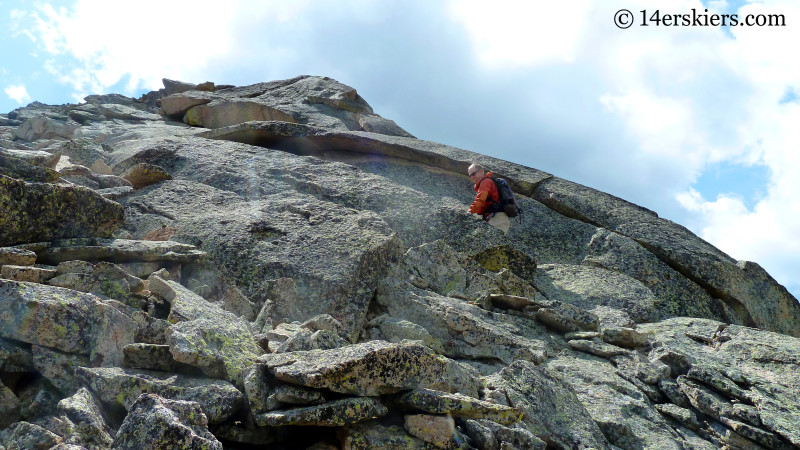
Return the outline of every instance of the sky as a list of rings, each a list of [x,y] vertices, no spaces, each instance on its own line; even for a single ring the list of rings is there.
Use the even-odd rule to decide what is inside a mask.
[[[0,114],[35,101],[49,104],[80,103],[86,95],[112,92],[134,97],[162,87],[162,77],[189,82],[244,85],[307,74],[328,76],[356,88],[379,115],[392,119],[415,136],[512,161],[616,195],[657,212],[662,217],[680,223],[736,259],[755,261],[800,299],[800,175],[800,63],[794,42],[800,42],[800,3],[795,0],[565,0],[561,2],[444,0],[372,0],[216,1],[0,0]],[[731,14],[740,25],[732,26]]]

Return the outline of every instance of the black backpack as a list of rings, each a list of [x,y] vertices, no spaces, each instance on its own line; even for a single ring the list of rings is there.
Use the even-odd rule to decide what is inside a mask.
[[[520,211],[512,190],[506,181],[502,178],[490,177],[495,184],[497,188],[499,196],[499,205],[497,205],[497,211],[504,211],[509,218],[516,217]]]

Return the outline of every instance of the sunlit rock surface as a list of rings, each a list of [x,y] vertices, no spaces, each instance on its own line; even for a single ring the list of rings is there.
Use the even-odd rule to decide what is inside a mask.
[[[247,86],[164,80],[164,88],[134,99],[115,94],[89,96],[83,104],[52,106],[35,103],[0,116],[0,448],[446,448],[775,448],[800,448],[800,304],[756,263],[735,260],[680,226],[630,202],[531,168],[438,143],[420,140],[376,112],[354,88],[325,77],[301,76]],[[506,235],[465,212],[474,194],[465,173],[477,161],[509,181],[523,212]]]

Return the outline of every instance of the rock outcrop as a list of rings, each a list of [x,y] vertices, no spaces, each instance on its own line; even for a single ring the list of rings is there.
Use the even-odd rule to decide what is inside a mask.
[[[623,448],[800,448],[800,303],[756,263],[735,260],[680,226],[629,202],[537,170],[441,144],[420,140],[375,112],[353,88],[324,77],[302,76],[248,87],[164,80],[164,88],[135,99],[114,94],[89,96],[84,104],[51,106],[35,103],[0,116],[0,448],[421,448]],[[508,179],[523,213],[506,235],[465,213],[472,194],[464,171],[474,160]]]

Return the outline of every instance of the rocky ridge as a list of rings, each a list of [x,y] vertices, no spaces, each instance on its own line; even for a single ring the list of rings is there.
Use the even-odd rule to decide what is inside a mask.
[[[392,121],[378,116],[355,89],[328,78],[305,76],[242,87],[163,80],[165,88],[134,100],[117,94],[87,97],[84,104],[54,106],[32,103],[0,118],[0,448],[479,448],[800,448],[800,304],[756,263],[734,260],[679,225],[621,199],[534,169],[415,138]],[[465,213],[472,193],[464,170],[476,160],[508,179],[524,212],[507,236]]]

